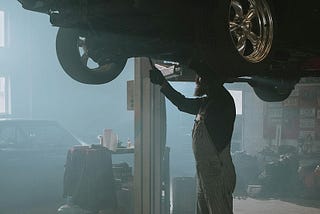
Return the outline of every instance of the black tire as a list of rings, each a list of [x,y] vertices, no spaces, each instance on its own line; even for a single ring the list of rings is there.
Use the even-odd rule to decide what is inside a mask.
[[[214,72],[220,73],[228,77],[235,77],[268,74],[270,67],[270,62],[273,51],[274,45],[269,46],[271,47],[263,57],[255,63],[244,58],[236,48],[231,36],[229,25],[229,21],[231,0],[217,0],[215,1],[207,1],[207,6],[203,7],[206,9],[200,15],[200,23],[197,32],[198,43],[200,51],[199,55],[204,59]],[[274,44],[275,41],[276,27],[274,12],[270,0],[263,0],[264,4],[269,5],[270,12],[272,19],[273,40],[270,41]],[[243,2],[248,0],[238,0],[238,2]],[[252,0],[257,1],[259,0]]]
[[[79,49],[79,40],[80,32],[78,29],[66,28],[59,28],[56,39],[56,51],[58,59],[62,67],[67,74],[73,79],[79,82],[87,84],[102,84],[107,83],[113,80],[121,73],[125,66],[127,61],[127,57],[115,57],[107,62],[109,63],[99,64],[97,67],[93,68],[88,67],[87,64],[83,63],[82,56]]]
[[[249,82],[248,82],[250,86],[252,86],[256,95],[262,100],[268,102],[279,102],[283,101],[289,97],[291,93],[294,89],[296,84],[300,81],[300,78],[290,78],[292,79],[286,78],[287,79],[277,78],[261,77],[253,76]]]
[[[272,88],[265,88],[259,87],[255,87],[253,88],[256,95],[262,100],[266,102],[281,102],[288,98],[290,95],[292,91],[293,90],[280,91],[276,89]]]

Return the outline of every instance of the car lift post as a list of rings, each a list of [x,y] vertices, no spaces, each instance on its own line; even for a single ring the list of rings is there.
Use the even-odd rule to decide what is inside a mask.
[[[135,140],[134,171],[134,214],[163,214],[168,213],[163,205],[163,172],[166,167],[162,167],[164,163],[163,158],[166,150],[165,148],[166,132],[165,97],[161,94],[159,86],[154,85],[150,82],[149,73],[151,67],[147,58],[137,58],[135,61],[135,75],[134,86],[135,90],[134,99]]]

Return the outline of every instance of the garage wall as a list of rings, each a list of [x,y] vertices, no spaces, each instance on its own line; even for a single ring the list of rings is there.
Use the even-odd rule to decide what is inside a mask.
[[[97,143],[96,135],[101,134],[104,128],[112,128],[115,132],[119,134],[120,140],[126,141],[129,138],[133,139],[133,112],[126,111],[126,81],[133,78],[133,61],[129,60],[125,69],[121,75],[111,83],[97,86],[81,84],[73,80],[63,72],[57,59],[55,51],[55,39],[57,28],[50,26],[49,17],[45,15],[27,11],[21,8],[20,4],[16,1],[7,1],[1,10],[4,10],[6,14],[6,47],[0,49],[0,56],[1,60],[0,71],[7,73],[10,77],[11,84],[12,114],[8,117],[23,118],[46,119],[57,120],[76,135],[92,143]]]
[[[252,87],[245,83],[233,83],[231,84],[225,84],[226,88],[230,90],[238,90],[242,91],[242,115],[238,119],[241,120],[242,126],[241,124],[242,130],[242,149],[246,152],[251,155],[255,155],[264,148],[266,141],[263,137],[263,107],[265,102],[258,98],[254,92]]]
[[[265,145],[265,140],[263,137],[263,108],[264,102],[258,98],[255,94],[253,90],[250,86],[246,85],[243,89],[243,113],[244,117],[243,134],[244,150],[251,155],[255,155],[263,149]]]

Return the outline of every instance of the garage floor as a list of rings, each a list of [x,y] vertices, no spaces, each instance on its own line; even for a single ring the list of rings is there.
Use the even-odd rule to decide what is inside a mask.
[[[267,200],[260,200],[249,198],[240,200],[234,198],[234,214],[293,214],[320,214],[320,201],[293,201]],[[29,210],[20,210],[18,209],[14,211],[6,212],[0,212],[2,214],[44,214],[42,213],[51,214],[56,214],[56,211],[52,211],[52,212],[47,209],[43,207],[38,207],[37,209]]]
[[[243,200],[235,199],[234,202],[234,214],[258,214],[256,213],[263,214],[320,214],[320,201],[302,201],[304,200],[296,201],[291,201],[269,200],[259,200],[248,198]]]

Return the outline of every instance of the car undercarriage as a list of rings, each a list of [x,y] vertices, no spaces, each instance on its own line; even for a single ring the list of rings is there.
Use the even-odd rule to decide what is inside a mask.
[[[320,49],[317,40],[318,30],[313,26],[319,26],[320,3],[316,1],[312,4],[302,4],[298,1],[262,0],[232,0],[228,1],[216,0],[205,0],[201,2],[164,1],[137,1],[123,0],[119,1],[55,0],[19,0],[25,9],[48,14],[52,25],[59,27],[56,42],[57,55],[60,63],[66,73],[77,81],[88,84],[103,84],[113,80],[122,72],[128,58],[137,57],[147,57],[163,68],[169,67],[173,64],[178,65],[181,75],[170,80],[175,81],[193,81],[198,68],[190,65],[202,63],[212,74],[221,76],[229,82],[246,81],[253,87],[260,98],[267,101],[277,101],[285,99],[302,76],[320,76]],[[294,15],[301,11],[301,6],[303,10],[299,18]]]

